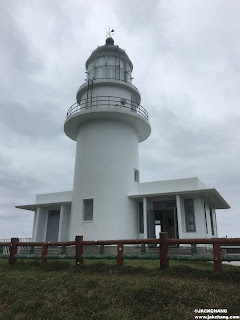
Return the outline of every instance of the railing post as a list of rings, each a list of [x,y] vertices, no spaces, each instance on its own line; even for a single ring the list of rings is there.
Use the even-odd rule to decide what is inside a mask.
[[[47,255],[48,251],[48,244],[46,243],[44,243],[42,247],[42,251],[41,262],[43,263],[47,261],[48,260],[44,257]]]
[[[191,252],[192,256],[196,256],[197,254],[197,248],[196,244],[191,244]]]
[[[66,255],[66,246],[62,246],[61,249],[61,253],[62,255]]]
[[[15,257],[14,257],[17,253],[17,242],[20,240],[17,238],[11,238],[10,254],[9,259],[9,264],[11,265],[15,263],[17,261]]]
[[[100,245],[100,255],[104,255],[105,251],[104,245]]]
[[[160,269],[163,270],[169,268],[168,253],[168,233],[166,232],[162,232],[159,234],[160,242]]]
[[[75,240],[76,242],[76,265],[84,264],[83,263],[83,257],[82,259],[83,251],[83,236],[76,236]]]
[[[214,269],[215,273],[220,273],[222,270],[221,252],[222,250],[219,243],[213,243],[214,259]]]
[[[123,245],[122,243],[118,243],[117,252],[117,266],[120,267],[118,266],[123,266],[123,257],[122,259],[123,251]]]
[[[30,254],[34,254],[34,246],[31,246],[30,249]]]
[[[141,246],[141,255],[145,255],[146,253],[146,248],[145,243],[142,243]]]

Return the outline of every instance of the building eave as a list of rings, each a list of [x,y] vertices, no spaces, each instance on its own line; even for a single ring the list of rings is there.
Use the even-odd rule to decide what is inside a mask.
[[[211,188],[213,189],[202,189],[192,190],[178,191],[162,193],[153,193],[135,194],[131,194],[127,196],[132,199],[152,198],[156,197],[155,198],[159,197],[164,198],[171,197],[177,195],[181,195],[185,198],[189,197],[198,196],[204,197],[202,198],[216,209],[228,209],[231,207],[230,206],[219,193],[215,188]]]
[[[64,205],[71,205],[71,201],[66,202],[66,201],[64,202],[47,203],[37,204],[33,204],[25,205],[15,206],[15,208],[26,210],[33,211],[37,210],[38,207],[48,207],[48,208]]]

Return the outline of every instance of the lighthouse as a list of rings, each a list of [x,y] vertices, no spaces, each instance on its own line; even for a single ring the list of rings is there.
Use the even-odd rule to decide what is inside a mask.
[[[68,137],[76,142],[76,150],[73,189],[72,196],[71,217],[69,223],[69,235],[72,240],[76,234],[82,234],[86,240],[99,239],[111,239],[138,238],[139,233],[138,226],[138,211],[136,202],[128,197],[129,194],[137,193],[139,180],[139,159],[138,144],[149,137],[151,130],[147,111],[140,105],[141,99],[140,92],[132,83],[132,75],[133,65],[125,51],[115,44],[113,38],[109,35],[105,44],[94,50],[86,62],[86,71],[87,77],[86,82],[81,85],[77,92],[76,97],[77,102],[68,110],[64,128],[65,133]]]
[[[34,211],[34,218],[32,236],[33,241],[48,241],[52,242],[74,240],[76,235],[82,235],[85,240],[107,240],[149,238],[157,237],[159,231],[168,233],[169,238],[209,238],[218,236],[216,213],[216,209],[229,209],[229,205],[215,188],[207,188],[197,177],[147,182],[140,182],[138,145],[150,136],[151,130],[148,114],[145,108],[141,106],[141,98],[139,90],[132,84],[132,77],[133,65],[125,51],[115,44],[110,32],[104,45],[97,47],[86,61],[86,72],[87,78],[77,91],[75,103],[68,109],[64,127],[65,134],[76,143],[76,150],[73,189],[68,191],[37,194],[35,203],[15,206],[20,209]]]

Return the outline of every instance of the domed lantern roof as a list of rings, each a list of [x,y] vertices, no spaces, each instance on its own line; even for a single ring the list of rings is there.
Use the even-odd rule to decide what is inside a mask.
[[[89,63],[96,58],[105,55],[109,55],[116,56],[116,55],[120,57],[120,59],[127,61],[132,72],[133,68],[133,65],[131,61],[125,51],[126,50],[121,49],[119,46],[114,44],[114,40],[112,37],[108,37],[106,40],[106,41],[105,45],[100,46],[92,52],[92,53],[86,62],[86,69],[88,69]]]

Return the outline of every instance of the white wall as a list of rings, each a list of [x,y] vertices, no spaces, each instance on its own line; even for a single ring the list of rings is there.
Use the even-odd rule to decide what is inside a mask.
[[[131,95],[134,95],[134,96],[137,102],[138,98],[138,97],[135,93],[135,95],[128,90],[126,89],[128,88],[114,86],[110,85],[104,85],[104,87],[98,87],[100,86],[95,87],[94,85],[93,89],[92,94],[93,97],[104,96],[110,96],[109,100],[110,99],[115,99],[111,97],[117,97],[124,98],[130,100],[131,100]],[[84,92],[82,96],[81,95],[81,99],[86,99],[87,97],[87,92]]]
[[[36,208],[34,215],[33,227],[32,232],[32,241],[36,241],[37,228],[38,220],[38,212]]]
[[[215,237],[214,238],[218,236],[217,227],[216,214],[215,209],[211,207],[212,208],[212,212],[213,224],[214,235],[212,233],[211,221],[210,214],[210,207],[208,203],[205,203],[206,209],[207,222],[208,228],[208,232],[207,236],[208,238],[212,238]]]
[[[58,192],[43,194],[37,194],[36,197],[36,204],[42,204],[53,203],[70,202],[72,201],[72,191],[66,191],[64,192]]]
[[[178,229],[179,238],[182,239],[183,237],[183,225],[185,222],[184,218],[184,214],[183,209],[184,211],[183,205],[183,201],[181,196],[180,195],[176,195],[176,201],[177,213]]]
[[[126,98],[131,100],[131,94],[135,96],[136,100],[137,103],[140,104],[141,100],[140,92],[138,90],[135,86],[127,82],[117,80],[113,79],[101,79],[103,80],[98,79],[93,82],[93,87],[91,87],[91,81],[90,84],[90,90],[92,90],[93,97],[94,96],[113,96]],[[87,92],[88,84],[87,82],[80,86],[76,97],[78,102],[82,99],[86,98],[87,96]]]
[[[140,183],[139,186],[139,195],[161,193],[184,191],[197,190],[202,189],[202,184],[200,188],[199,183],[199,179],[195,177],[192,178],[181,179],[169,180],[159,181]]]
[[[58,237],[58,241],[68,241],[69,224],[71,212],[71,206],[69,205],[61,205],[60,213],[59,230]]]
[[[48,216],[48,209],[43,207],[38,207],[34,218],[34,224],[32,238],[33,241],[41,242],[42,241],[46,241],[46,235]]]
[[[89,121],[81,125],[77,141],[73,192],[73,196],[69,234],[70,239],[74,239],[76,235],[83,235],[86,240],[105,239],[138,238],[138,215],[135,200],[129,199],[128,194],[132,192],[136,192],[138,183],[134,181],[134,169],[139,169],[138,156],[138,140],[135,128],[131,125],[122,121],[102,119]],[[94,198],[94,203],[93,222],[83,222],[83,199]]]
[[[203,213],[204,215],[202,204],[202,199],[199,197],[193,197],[194,201],[195,222],[196,226],[196,232],[187,232],[186,230],[185,213],[184,204],[184,200],[181,196],[180,198],[181,206],[181,211],[182,233],[182,237],[186,239],[195,238],[205,238],[205,229],[204,218]]]

